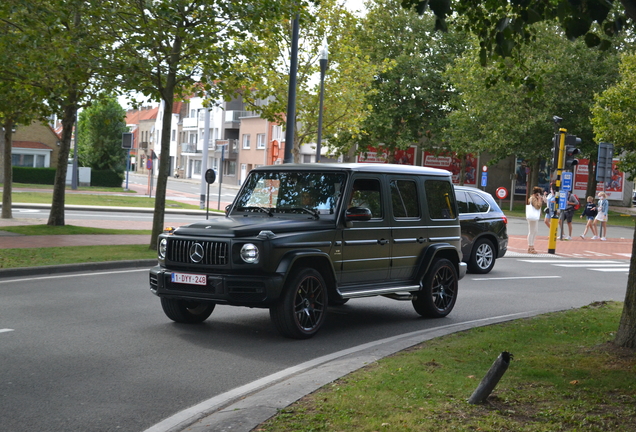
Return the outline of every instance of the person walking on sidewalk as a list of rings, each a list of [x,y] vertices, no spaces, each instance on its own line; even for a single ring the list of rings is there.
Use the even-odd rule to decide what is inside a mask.
[[[579,218],[586,216],[587,220],[586,226],[581,238],[584,239],[587,232],[590,229],[593,235],[592,239],[598,239],[596,227],[594,223],[595,218],[597,214],[596,205],[592,196],[588,196],[586,206]]]
[[[541,215],[541,209],[544,202],[543,195],[542,197],[543,191],[540,187],[534,187],[526,209],[526,218],[528,222],[529,233],[527,238],[528,244],[528,253],[535,254],[537,253],[534,247],[534,243],[538,230],[538,226]]]
[[[608,216],[609,207],[609,203],[605,192],[599,192],[598,195],[599,200],[597,204],[597,214],[594,221],[594,225],[596,228],[597,223],[601,221],[601,227],[599,232],[601,237],[600,240],[605,241],[607,235],[606,231]]]
[[[567,205],[565,210],[561,214],[561,236],[563,240],[571,240],[572,232],[572,220],[576,206],[580,204],[578,198],[572,193],[568,191]],[[568,227],[568,235],[566,236],[563,235],[564,231],[564,222],[566,222]]]

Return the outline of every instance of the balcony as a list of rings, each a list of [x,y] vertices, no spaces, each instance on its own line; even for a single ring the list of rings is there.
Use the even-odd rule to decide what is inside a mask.
[[[198,124],[198,118],[194,117],[193,118],[187,117],[189,118],[183,118],[182,122],[182,126],[184,129],[187,128],[191,129],[193,128],[197,128]]]

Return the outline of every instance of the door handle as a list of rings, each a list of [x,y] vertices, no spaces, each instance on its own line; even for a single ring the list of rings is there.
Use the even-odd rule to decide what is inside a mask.
[[[380,245],[384,245],[388,243],[389,241],[385,239],[379,239],[378,242]]]

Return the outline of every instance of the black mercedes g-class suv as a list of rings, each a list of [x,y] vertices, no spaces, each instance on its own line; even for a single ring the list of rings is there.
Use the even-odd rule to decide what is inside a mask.
[[[324,323],[328,305],[341,305],[352,298],[382,295],[396,300],[411,300],[416,312],[425,317],[444,317],[454,308],[458,292],[458,281],[466,274],[466,264],[462,262],[459,219],[450,173],[444,170],[391,164],[287,164],[262,167],[252,170],[224,217],[215,217],[161,234],[158,243],[158,265],[150,270],[150,290],[161,299],[162,309],[170,319],[182,323],[199,323],[208,318],[217,304],[269,308],[271,319],[280,333],[288,337],[302,339],[312,337]]]

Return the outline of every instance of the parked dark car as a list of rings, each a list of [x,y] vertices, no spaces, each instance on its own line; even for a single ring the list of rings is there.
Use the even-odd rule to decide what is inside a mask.
[[[467,263],[469,272],[484,274],[490,272],[494,266],[496,259],[504,256],[507,250],[508,239],[507,228],[507,218],[495,201],[491,194],[473,187],[455,186],[456,198],[459,211],[461,230],[461,245],[463,256],[463,260]]]
[[[150,270],[150,290],[159,296],[166,317],[181,323],[198,323],[208,318],[217,304],[269,309],[272,322],[283,336],[302,339],[314,336],[325,320],[328,305],[342,305],[349,299],[378,296],[410,301],[418,314],[433,318],[444,317],[453,310],[457,297],[459,280],[464,276],[467,266],[462,260],[460,223],[450,173],[439,169],[383,164],[284,164],[253,169],[225,215],[160,234],[158,253],[159,265]]]

